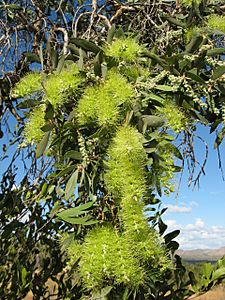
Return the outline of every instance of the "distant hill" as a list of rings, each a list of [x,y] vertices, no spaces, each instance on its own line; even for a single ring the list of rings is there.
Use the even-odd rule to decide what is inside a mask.
[[[221,247],[223,248],[215,249],[205,249],[187,250],[178,250],[176,253],[180,256],[181,256],[183,260],[192,261],[215,261],[225,256],[225,247]]]

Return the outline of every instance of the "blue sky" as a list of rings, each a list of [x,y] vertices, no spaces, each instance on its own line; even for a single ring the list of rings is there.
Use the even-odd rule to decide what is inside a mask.
[[[206,175],[200,178],[200,188],[188,188],[187,183],[187,170],[185,170],[178,197],[176,199],[175,195],[170,195],[170,197],[163,197],[163,202],[165,207],[169,207],[163,218],[166,224],[169,225],[168,231],[176,229],[180,229],[181,233],[177,240],[180,244],[180,247],[184,249],[209,248],[225,247],[225,183],[222,178],[221,172],[218,166],[218,160],[217,151],[213,149],[215,134],[209,134],[209,128],[199,125],[198,130],[199,135],[207,142],[209,149],[209,155],[205,170]],[[204,156],[204,146],[197,142],[195,146],[197,158],[200,158]],[[221,156],[224,168],[225,170],[225,141],[221,145]]]

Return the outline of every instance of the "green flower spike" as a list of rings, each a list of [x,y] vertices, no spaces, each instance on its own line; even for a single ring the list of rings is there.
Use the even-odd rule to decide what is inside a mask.
[[[169,103],[165,103],[163,107],[159,107],[157,108],[158,110],[163,116],[167,121],[167,125],[177,134],[182,131],[187,127],[188,123],[188,121],[184,114],[175,104]]]
[[[12,92],[13,96],[18,98],[22,98],[37,91],[42,89],[41,82],[41,75],[42,74],[33,72],[34,73],[29,73],[26,75],[17,83]]]
[[[119,129],[115,138],[112,144],[109,149],[108,153],[109,159],[106,163],[108,170],[105,175],[106,183],[109,189],[113,194],[121,197],[124,193],[133,195],[139,198],[141,197],[145,190],[145,179],[144,168],[147,157],[142,145],[143,141],[143,137],[138,132],[135,128],[127,126],[127,127],[124,126]]]
[[[72,260],[77,259],[77,253],[80,253],[81,257],[79,263],[79,272],[83,280],[85,286],[89,289],[100,288],[107,284],[107,280],[114,279],[116,284],[127,284],[133,287],[143,284],[144,272],[136,258],[132,256],[130,249],[118,235],[112,227],[96,227],[87,234],[81,251],[79,251],[79,247],[73,243],[69,246],[68,254]]]
[[[120,117],[121,112],[121,105],[124,104],[126,108],[126,106],[132,106],[134,97],[134,92],[131,85],[127,81],[126,79],[115,71],[110,71],[105,82],[100,85],[88,88],[85,92],[83,96],[79,101],[77,110],[78,112],[78,122],[82,125],[87,124],[94,121],[100,126],[116,125]]]
[[[116,40],[110,45],[105,49],[106,55],[110,56],[120,61],[126,61],[130,62],[135,61],[140,53],[143,49],[134,39],[130,38],[126,38],[124,39],[118,39]]]
[[[69,65],[67,68],[63,69],[59,75],[54,74],[49,76],[44,84],[44,85],[46,96],[49,102],[55,107],[62,104],[67,100],[69,92],[73,92],[77,90],[82,81],[82,79],[79,73],[78,67],[74,64],[73,65]]]
[[[208,22],[208,26],[212,29],[216,29],[224,33],[225,33],[225,16],[215,15],[213,15],[209,17]]]
[[[44,135],[44,133],[41,129],[45,124],[45,118],[44,120],[45,114],[45,106],[43,105],[36,107],[30,114],[28,121],[25,126],[24,131],[24,135],[26,143],[30,144],[31,143],[36,142],[36,143],[40,141]]]

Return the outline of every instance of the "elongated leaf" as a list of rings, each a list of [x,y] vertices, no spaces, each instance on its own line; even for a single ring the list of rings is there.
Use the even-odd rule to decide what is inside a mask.
[[[167,248],[168,249],[169,249],[174,252],[179,248],[179,243],[175,241],[170,241],[169,243],[168,241]]]
[[[225,267],[222,267],[218,269],[213,272],[212,277],[212,281],[214,281],[220,279],[225,278]]]
[[[27,99],[17,104],[16,107],[20,109],[25,109],[33,107],[34,107],[40,102],[37,100],[32,98],[28,98],[30,99]]]
[[[51,48],[50,53],[50,57],[53,71],[54,70],[57,68],[59,61],[59,57],[58,53],[55,49]]]
[[[62,55],[59,60],[58,63],[56,70],[56,73],[59,74],[60,74],[60,73],[62,70],[65,64],[65,55]]]
[[[215,80],[220,77],[224,74],[225,74],[225,66],[218,66],[214,71],[212,76],[211,79],[214,80]]]
[[[79,173],[77,169],[72,175],[68,181],[66,185],[65,194],[65,199],[68,199],[74,194],[75,188],[77,184]]]
[[[74,165],[70,166],[69,166],[60,171],[57,175],[59,177],[61,177],[69,173],[75,169],[77,167]]]
[[[159,233],[162,234],[165,232],[168,226],[163,222],[161,218],[160,217],[158,223],[159,229]]]
[[[30,61],[31,63],[34,62],[40,63],[41,61],[39,56],[33,53],[29,52],[28,52],[24,54],[26,57],[29,63]]]
[[[101,76],[101,65],[103,61],[102,51],[100,52],[96,55],[96,56],[94,60],[94,71],[96,76]]]
[[[159,127],[163,126],[164,122],[164,120],[160,117],[153,115],[143,115],[142,118],[145,126],[150,127]]]
[[[205,81],[198,75],[193,71],[190,71],[186,72],[187,77],[188,77],[199,83],[204,84],[205,84]]]
[[[71,150],[67,152],[66,153],[64,156],[64,158],[71,158],[77,160],[82,160],[82,156],[81,152],[75,150]]]
[[[36,151],[36,158],[38,158],[43,155],[47,147],[49,141],[50,133],[51,132],[46,132],[41,141],[37,144]]]
[[[84,61],[84,52],[80,47],[79,52],[79,59],[77,63],[78,69],[81,70],[83,69]]]
[[[98,220],[93,220],[95,219],[90,218],[90,216],[88,217],[64,217],[60,219],[62,219],[66,222],[67,222],[74,225],[82,225],[86,226],[95,224],[99,222]]]
[[[165,19],[170,23],[178,26],[179,27],[185,28],[186,26],[187,25],[183,22],[175,18],[169,16],[169,15],[167,16],[163,16],[163,19]]]
[[[0,7],[4,9],[17,10],[23,10],[23,7],[19,5],[15,4],[4,4],[6,5],[1,5]]]
[[[108,32],[107,37],[107,41],[110,45],[112,41],[116,31],[116,27],[115,24],[113,24]]]
[[[217,136],[215,141],[214,146],[215,149],[219,147],[223,140],[225,135],[225,126]]]
[[[151,93],[149,96],[149,100],[150,99],[156,100],[162,103],[164,102],[164,99],[161,97],[155,94]]]
[[[45,124],[42,128],[41,126],[41,130],[45,132],[51,131],[54,127],[54,125],[52,124]]]
[[[186,46],[185,53],[193,53],[197,50],[198,50],[201,45],[203,41],[203,37],[198,35],[194,35],[191,40],[189,44]]]
[[[74,54],[78,56],[79,56],[79,48],[78,48],[73,44],[70,43],[68,46],[68,49]]]
[[[211,263],[205,263],[203,266],[203,275],[208,279],[210,279],[213,271],[213,267],[212,267]]]
[[[82,205],[77,206],[77,207],[66,209],[57,214],[57,216],[63,219],[64,218],[70,218],[77,217],[77,216],[85,213],[92,207],[94,203],[93,200]]]
[[[214,48],[207,51],[207,56],[221,55],[221,54],[225,53],[225,48]]]
[[[101,290],[101,296],[104,297],[105,297],[109,294],[113,287],[112,286],[108,286],[104,288]]]
[[[78,38],[72,38],[70,39],[70,43],[71,43],[82,49],[86,51],[89,51],[97,54],[97,53],[101,51],[101,48],[95,44],[95,43],[84,39]]]
[[[144,50],[142,54],[144,57],[148,57],[152,59],[156,62],[160,64],[160,65],[164,67],[168,67],[168,65],[166,61],[166,60],[163,59],[159,56],[154,53],[150,52],[151,51]]]
[[[172,86],[162,85],[156,85],[155,87],[156,89],[169,92],[174,91],[173,87]]]
[[[164,238],[166,244],[173,240],[175,238],[180,234],[180,230],[175,230],[165,235]]]

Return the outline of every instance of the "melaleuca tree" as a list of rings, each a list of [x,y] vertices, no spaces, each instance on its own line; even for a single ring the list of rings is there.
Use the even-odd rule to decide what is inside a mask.
[[[185,160],[190,163],[190,180],[194,180],[196,162],[194,158],[193,139],[197,123],[202,123],[211,127],[211,133],[218,127],[222,128],[215,142],[216,147],[221,143],[224,133],[224,82],[223,41],[224,27],[222,22],[224,9],[222,1],[184,0],[158,3],[133,1],[98,3],[92,0],[92,6],[63,1],[59,4],[54,2],[29,3],[23,8],[16,2],[2,5],[4,19],[12,26],[14,22],[22,26],[21,33],[32,25],[23,16],[32,16],[37,22],[27,43],[31,45],[32,52],[23,52],[24,63],[17,73],[5,76],[2,80],[2,86],[8,77],[14,80],[2,87],[4,104],[20,120],[19,114],[23,115],[19,148],[23,151],[30,149],[35,164],[46,166],[29,184],[35,191],[29,196],[39,209],[47,204],[48,208],[38,215],[37,220],[45,221],[44,214],[51,215],[44,226],[38,226],[36,233],[45,241],[52,240],[50,234],[54,234],[67,258],[68,264],[61,274],[68,273],[71,279],[61,292],[72,299],[183,299],[194,292],[189,286],[197,287],[192,274],[185,278],[185,269],[176,255],[174,264],[172,257],[178,245],[173,239],[179,231],[164,235],[167,226],[162,222],[160,209],[155,211],[159,196],[173,192],[176,184],[173,174],[182,170]],[[13,28],[8,38],[13,40],[16,32]],[[181,148],[176,146],[176,139],[181,137]],[[26,289],[33,288],[35,282],[26,284]],[[49,236],[42,235],[43,227]],[[204,162],[197,176],[204,170]],[[14,100],[19,103],[15,109]],[[35,71],[31,64],[35,61]]]

